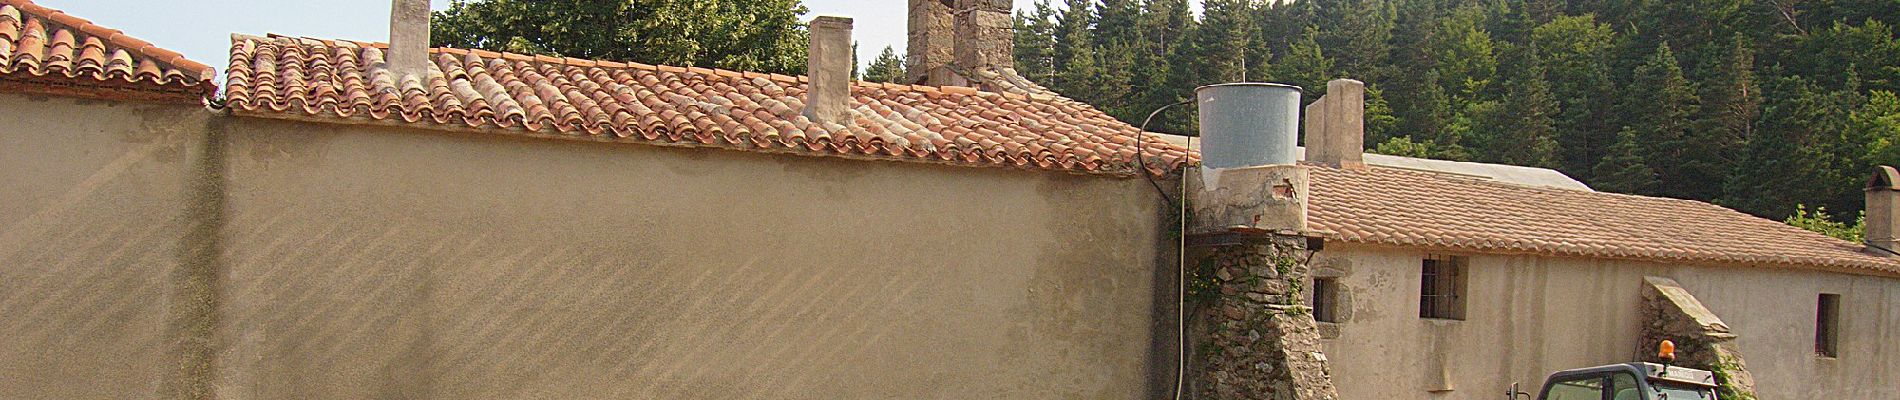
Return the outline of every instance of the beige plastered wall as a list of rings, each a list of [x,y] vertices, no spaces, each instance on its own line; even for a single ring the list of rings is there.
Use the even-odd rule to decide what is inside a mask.
[[[1155,191],[1140,179],[541,139],[273,120],[224,115],[196,106],[161,106],[0,95],[0,306],[0,399],[147,398],[306,399],[516,398],[695,398],[699,399],[976,398],[1132,399],[1167,390],[1173,371],[1171,282],[1173,259]]]
[[[227,398],[695,398],[699,399],[978,398],[1123,399],[1148,396],[1154,367],[1157,284],[1164,232],[1154,191],[1141,180],[1037,172],[536,139],[240,118],[228,125],[223,314],[217,383]]]
[[[210,114],[195,106],[135,104],[0,94],[0,399],[152,398],[171,389],[164,384],[185,371],[175,368],[190,345],[170,338],[189,337],[206,326],[172,318],[204,304],[174,301],[192,268],[202,267],[208,226],[190,215],[201,210],[193,196]]]
[[[1547,374],[1560,370],[1635,361],[1640,341],[1639,307],[1644,276],[1673,277],[1740,335],[1736,342],[1765,399],[1840,398],[1900,398],[1900,329],[1900,280],[1763,266],[1674,265],[1633,261],[1431,252],[1411,249],[1330,243],[1316,260],[1316,270],[1338,273],[1351,310],[1338,326],[1339,337],[1323,342],[1342,399],[1500,399],[1511,382],[1519,382],[1523,391],[1535,393]],[[1469,257],[1467,319],[1460,321],[1419,319],[1420,260],[1429,254],[1460,255]],[[1817,301],[1822,292],[1842,295],[1840,357],[1824,359],[1813,352]]]

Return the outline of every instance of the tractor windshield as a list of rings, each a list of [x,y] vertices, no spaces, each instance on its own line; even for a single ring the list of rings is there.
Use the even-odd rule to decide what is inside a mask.
[[[1650,381],[1655,394],[1654,400],[1716,400],[1712,389],[1679,383],[1664,381]]]

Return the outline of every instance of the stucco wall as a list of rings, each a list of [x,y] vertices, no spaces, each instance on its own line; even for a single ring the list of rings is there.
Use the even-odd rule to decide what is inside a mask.
[[[1332,244],[1315,263],[1316,267],[1345,273],[1339,280],[1350,297],[1350,318],[1338,325],[1339,336],[1324,343],[1342,399],[1500,397],[1511,382],[1520,382],[1524,391],[1535,392],[1546,374],[1559,370],[1635,361],[1640,333],[1639,309],[1643,276],[1673,277],[1724,320],[1740,338],[1735,342],[1758,382],[1759,395],[1766,399],[1831,398],[1900,398],[1900,342],[1893,339],[1900,336],[1900,280],[1764,267],[1677,265],[1624,261],[1450,253],[1469,256],[1467,319],[1460,321],[1419,319],[1420,259],[1429,253],[1419,250]],[[1816,304],[1819,293],[1842,294],[1841,356],[1835,360],[1818,357],[1813,351]]]
[[[1143,181],[1018,171],[765,155],[731,151],[566,142],[237,118],[228,128],[222,327],[226,347],[217,360],[219,390],[233,398],[958,398],[1138,398],[1147,396],[1153,372],[1156,325],[1157,263],[1161,232],[1154,193]]]
[[[200,107],[131,104],[0,94],[0,192],[0,399],[148,398],[156,396],[175,370],[179,342],[166,338],[189,336],[190,327],[172,319],[174,306],[191,307],[172,301],[181,271],[191,264],[196,246],[205,242],[189,238],[205,229],[190,217],[190,190],[208,116]]]

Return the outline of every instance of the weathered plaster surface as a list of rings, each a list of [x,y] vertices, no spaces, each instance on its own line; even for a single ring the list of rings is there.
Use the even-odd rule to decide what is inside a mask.
[[[192,199],[188,188],[205,139],[208,114],[198,107],[117,103],[0,94],[0,189],[0,267],[0,399],[147,398],[184,389],[172,384],[191,373],[175,362],[193,349],[187,338],[194,327],[178,316],[203,303],[181,302],[180,280],[198,261],[189,256],[205,241],[189,235],[203,231],[197,221],[185,217]]]
[[[220,394],[235,398],[623,398],[1055,398],[1090,399],[1147,397],[1151,371],[1154,306],[1157,248],[1163,231],[1152,189],[1139,180],[742,153],[437,134],[391,129],[240,120],[230,126],[224,339],[229,343],[218,360]]]
[[[1672,277],[1724,321],[1739,338],[1729,344],[1746,358],[1761,398],[1900,398],[1900,342],[1891,339],[1900,336],[1900,280],[1764,267],[1672,265],[1627,261],[1470,254],[1467,318],[1462,321],[1427,320],[1417,317],[1421,250],[1330,244],[1314,264],[1344,272],[1339,283],[1353,295],[1351,317],[1339,324],[1340,336],[1324,343],[1341,398],[1484,398],[1503,391],[1513,381],[1529,388],[1541,384],[1545,375],[1558,370],[1635,361],[1642,332],[1641,304],[1645,276]],[[1841,358],[1822,358],[1813,353],[1814,316],[1818,293],[1842,294]]]

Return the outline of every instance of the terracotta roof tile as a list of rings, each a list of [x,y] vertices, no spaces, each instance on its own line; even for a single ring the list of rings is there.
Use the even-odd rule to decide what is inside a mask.
[[[266,117],[425,125],[431,128],[526,134],[569,139],[727,148],[833,156],[1126,175],[1135,174],[1135,128],[1086,105],[1065,99],[1032,100],[1026,95],[1001,95],[964,87],[939,88],[862,82],[854,84],[849,124],[817,124],[801,115],[806,78],[710,69],[592,61],[457,49],[432,49],[433,68],[427,78],[399,81],[382,67],[384,44],[235,35],[226,85],[227,104],[238,114]],[[1145,144],[1153,173],[1162,173],[1191,159],[1185,148],[1152,138]]]
[[[216,73],[211,67],[186,59],[180,54],[71,15],[35,4],[28,0],[0,0],[0,90],[114,99],[198,102],[215,92],[216,86],[212,81]]]
[[[1704,202],[1504,184],[1429,173],[1379,167],[1351,171],[1314,165],[1312,169],[1311,227],[1343,242],[1443,249],[1679,262],[1693,262],[1816,267],[1870,275],[1900,276],[1900,260],[1863,254],[1861,246]]]

